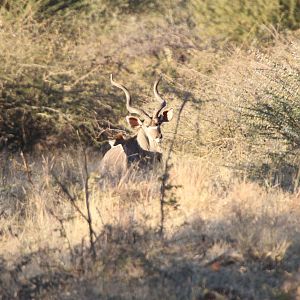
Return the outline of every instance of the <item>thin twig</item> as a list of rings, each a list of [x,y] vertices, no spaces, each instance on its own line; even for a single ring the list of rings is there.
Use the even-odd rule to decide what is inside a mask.
[[[92,217],[90,208],[89,182],[89,176],[87,164],[87,160],[86,149],[84,148],[82,148],[84,159],[84,177],[83,175],[84,182],[85,196],[85,200],[87,212],[87,220],[89,229],[90,247],[94,261],[96,258],[96,253],[94,241],[93,236],[93,232],[94,232],[93,228]]]
[[[167,185],[169,177],[169,173],[171,166],[169,162],[171,158],[171,154],[172,154],[179,126],[181,115],[186,104],[188,100],[188,97],[185,97],[179,110],[176,122],[176,124],[175,128],[171,142],[165,162],[164,166],[164,170],[161,181],[160,192],[160,226],[159,233],[162,238],[164,237],[164,233],[165,211],[165,206],[166,200],[165,202],[166,195]]]
[[[76,201],[76,198],[70,194],[70,193],[66,186],[63,185],[57,177],[54,172],[51,172],[51,174],[55,180],[56,182],[64,193],[68,198],[73,206],[76,210],[82,217],[86,222],[90,222],[88,221],[88,217],[86,216],[85,215],[78,206],[75,201]],[[96,238],[96,234],[93,230],[93,234]]]
[[[71,243],[67,235],[67,234],[63,221],[64,223],[64,220],[59,218],[52,210],[51,208],[49,211],[49,212],[59,223],[61,227],[61,231],[63,232],[63,237],[65,237],[67,241],[69,250],[71,255],[72,261],[73,261],[75,256],[74,255],[71,245]]]

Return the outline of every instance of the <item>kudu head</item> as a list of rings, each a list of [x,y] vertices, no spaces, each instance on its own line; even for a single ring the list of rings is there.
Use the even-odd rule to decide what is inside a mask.
[[[130,94],[126,88],[122,85],[118,83],[113,80],[113,76],[111,74],[111,84],[121,89],[125,93],[126,99],[126,108],[130,114],[135,114],[138,116],[128,115],[126,119],[129,125],[133,128],[138,128],[137,140],[141,148],[145,150],[152,151],[159,151],[159,145],[162,140],[161,125],[165,122],[169,122],[173,117],[173,108],[166,109],[167,103],[159,94],[157,88],[161,78],[160,76],[155,82],[153,88],[155,98],[159,101],[159,105],[154,111],[152,115],[140,108],[136,108],[131,106],[131,98]]]

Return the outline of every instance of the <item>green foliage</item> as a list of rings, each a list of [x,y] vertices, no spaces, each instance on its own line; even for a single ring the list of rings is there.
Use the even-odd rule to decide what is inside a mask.
[[[40,20],[47,18],[51,18],[58,19],[62,16],[64,21],[80,24],[92,23],[97,22],[97,25],[102,27],[109,26],[117,19],[133,14],[139,14],[148,13],[154,11],[158,11],[159,7],[159,1],[143,0],[79,0],[19,0],[15,1],[11,0],[5,0],[1,3],[0,1],[0,7],[2,14],[9,18],[24,19],[30,16]]]
[[[224,40],[244,41],[253,39],[255,37],[262,38],[269,35],[265,27],[275,26],[276,28],[285,26],[293,28],[299,28],[300,22],[299,16],[300,10],[300,5],[299,1],[261,0],[255,0],[251,1],[245,0],[227,0],[203,1],[191,0],[191,6],[193,18],[196,24],[200,28],[204,35],[215,36],[219,39]]]
[[[293,47],[291,47],[291,57],[289,63],[268,61],[268,67],[258,70],[261,84],[261,88],[256,90],[256,98],[254,103],[250,109],[250,116],[252,119],[252,125],[255,129],[255,131],[269,139],[282,139],[288,146],[288,150],[300,149],[300,95],[299,91],[300,81],[300,75],[297,63],[297,54],[293,52]]]
[[[297,0],[282,0],[280,1],[279,1],[281,9],[282,15],[282,23],[289,28],[295,29],[299,28],[300,20],[300,2]]]

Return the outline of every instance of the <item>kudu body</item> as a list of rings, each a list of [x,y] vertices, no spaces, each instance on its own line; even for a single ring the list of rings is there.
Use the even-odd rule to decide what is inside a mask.
[[[111,177],[118,178],[135,167],[140,170],[145,171],[157,166],[162,160],[162,156],[160,144],[162,140],[161,125],[165,122],[169,122],[173,116],[173,108],[167,109],[166,106],[167,104],[158,93],[157,88],[160,78],[154,83],[153,89],[155,97],[159,102],[159,106],[151,115],[142,109],[133,107],[131,105],[131,97],[127,89],[122,85],[114,81],[111,74],[111,84],[119,88],[125,93],[126,99],[126,107],[130,114],[126,118],[127,122],[132,128],[137,129],[137,133],[135,136],[125,139],[121,134],[116,140],[110,141],[111,148],[104,156],[101,162],[101,171],[102,175],[106,175]],[[132,114],[135,114],[139,116],[133,116]]]

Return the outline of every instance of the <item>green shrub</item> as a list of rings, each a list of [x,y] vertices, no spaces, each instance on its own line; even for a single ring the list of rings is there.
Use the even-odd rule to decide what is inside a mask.
[[[287,151],[292,151],[300,148],[300,93],[299,88],[300,84],[299,59],[299,44],[296,43],[285,46],[285,59],[271,60],[267,56],[259,54],[259,59],[265,66],[256,70],[258,76],[256,79],[260,83],[255,92],[255,101],[251,106],[249,115],[252,121],[252,125],[256,132],[268,139],[281,140],[287,145]]]
[[[299,1],[289,0],[254,0],[250,1],[246,0],[227,0],[205,1],[191,0],[192,15],[196,25],[201,29],[202,34],[210,36],[214,36],[222,40],[227,40],[242,41],[251,40],[256,37],[261,39],[268,36],[270,31],[265,28],[272,26],[279,30],[286,26],[294,29],[300,27],[300,5]]]
[[[280,91],[271,89],[266,91],[265,96],[268,97],[268,100],[260,98],[257,103],[252,109],[254,113],[255,118],[261,122],[255,124],[256,128],[267,137],[276,139],[280,138],[286,141],[292,149],[300,149],[300,102],[299,93],[297,93],[293,96],[289,95],[282,90]]]

